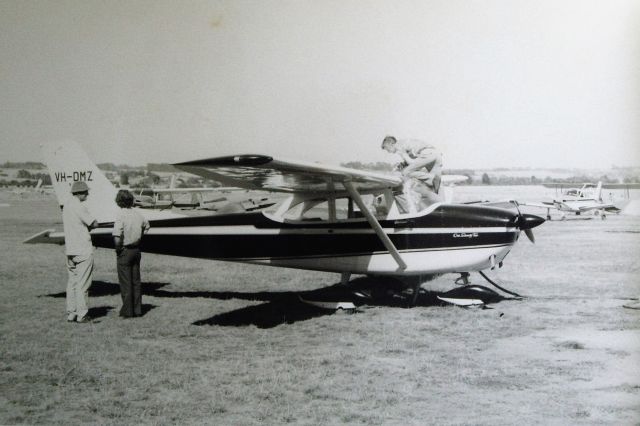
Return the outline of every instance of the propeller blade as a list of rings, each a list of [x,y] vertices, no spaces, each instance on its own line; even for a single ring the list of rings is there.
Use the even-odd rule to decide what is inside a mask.
[[[535,237],[533,231],[530,229],[526,229],[524,230],[525,234],[532,243],[535,244]]]

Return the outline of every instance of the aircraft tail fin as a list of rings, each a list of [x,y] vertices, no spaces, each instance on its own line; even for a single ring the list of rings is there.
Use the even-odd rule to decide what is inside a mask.
[[[85,202],[90,213],[101,223],[114,221],[116,216],[117,208],[115,201],[117,190],[104,174],[89,158],[81,147],[73,141],[64,141],[45,144],[41,146],[44,162],[48,169],[58,202],[62,208],[71,195],[70,189],[73,182],[80,181],[86,182],[90,189],[89,196]]]
[[[594,196],[594,199],[598,201],[602,201],[602,181],[599,181],[596,188]]]

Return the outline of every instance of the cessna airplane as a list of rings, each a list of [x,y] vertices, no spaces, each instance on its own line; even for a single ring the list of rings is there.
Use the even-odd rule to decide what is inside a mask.
[[[133,191],[135,206],[145,209],[170,209],[174,208],[188,210],[197,210],[214,211],[220,213],[245,212],[263,209],[271,206],[276,203],[268,197],[261,195],[247,195],[247,191],[238,188],[222,187],[192,187],[190,188],[145,188]]]
[[[151,221],[151,228],[144,238],[143,252],[342,273],[342,283],[348,283],[351,274],[413,278],[412,283],[441,274],[479,271],[500,266],[523,230],[529,236],[533,228],[543,223],[544,219],[534,215],[520,213],[517,209],[506,209],[477,205],[447,204],[439,202],[424,206],[416,195],[404,192],[402,177],[314,163],[277,159],[264,155],[238,155],[199,160],[174,164],[179,169],[240,188],[277,192],[285,196],[280,203],[270,209],[249,213],[188,216],[186,212],[139,210]],[[76,180],[85,180],[91,189],[86,206],[101,224],[90,233],[96,247],[113,248],[112,228],[117,206],[114,202],[116,190],[78,147],[67,144],[44,147],[46,161],[61,205],[69,195],[69,185]],[[64,233],[47,230],[28,238],[24,243],[63,242]],[[413,294],[418,293],[419,282]]]
[[[550,210],[554,209],[560,212],[562,221],[566,218],[566,213],[575,213],[576,216],[586,212],[593,212],[604,220],[606,217],[606,212],[618,212],[621,210],[612,203],[604,203],[602,199],[602,181],[597,184],[587,183],[583,184],[581,188],[571,188],[563,192],[560,198],[548,201],[536,202],[521,202],[520,205],[532,206],[547,209],[546,219],[551,220]],[[558,184],[551,184],[553,187],[558,188]]]

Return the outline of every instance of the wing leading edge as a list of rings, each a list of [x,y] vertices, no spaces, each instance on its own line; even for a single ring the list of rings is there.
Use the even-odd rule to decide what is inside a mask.
[[[400,177],[336,166],[330,166],[307,162],[279,159],[263,155],[237,155],[198,160],[174,164],[174,166],[184,171],[215,180],[231,186],[248,189],[292,193],[332,193],[348,191],[343,182],[349,182],[361,192],[365,192],[393,188],[399,188],[403,185]]]

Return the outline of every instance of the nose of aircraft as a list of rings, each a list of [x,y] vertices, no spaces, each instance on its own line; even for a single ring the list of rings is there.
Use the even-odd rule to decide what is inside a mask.
[[[518,222],[518,227],[522,230],[528,230],[536,227],[540,225],[545,222],[545,219],[539,216],[530,214],[520,214]]]

